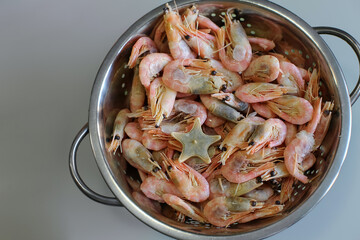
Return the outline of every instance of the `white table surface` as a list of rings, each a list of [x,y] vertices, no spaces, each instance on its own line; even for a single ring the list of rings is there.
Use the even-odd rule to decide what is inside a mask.
[[[165,2],[165,0],[140,1],[108,0],[99,1],[71,0],[56,1],[52,0],[2,0],[0,4],[0,114],[1,118],[0,137],[0,152],[1,156],[0,175],[0,239],[62,239],[150,239],[157,240],[170,238],[155,231],[132,216],[126,209],[102,205],[89,199],[80,192],[71,179],[68,168],[68,154],[71,143],[76,133],[87,121],[90,92],[96,72],[107,52],[120,35],[138,18],[150,10]],[[296,224],[269,239],[359,239],[359,209],[360,188],[357,183],[360,166],[359,156],[360,128],[360,101],[353,106],[353,120],[352,137],[347,157],[337,181],[324,199],[306,216]],[[296,1],[276,0],[275,2],[295,13],[313,26],[325,25],[341,28],[360,40],[360,0],[310,0]],[[110,194],[96,166],[88,138],[80,147],[78,156],[81,175],[93,189],[103,194]],[[341,64],[350,88],[354,87],[359,71],[355,56],[346,44],[332,37],[326,37],[327,41]]]

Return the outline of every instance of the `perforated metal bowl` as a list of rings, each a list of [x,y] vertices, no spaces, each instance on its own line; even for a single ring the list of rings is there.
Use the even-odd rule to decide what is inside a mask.
[[[177,8],[181,11],[195,3],[201,12],[221,24],[220,16],[228,8],[234,8],[238,9],[234,16],[241,21],[248,35],[271,38],[276,42],[277,47],[276,51],[286,55],[293,61],[305,68],[315,67],[321,70],[321,81],[324,97],[334,101],[335,107],[330,129],[317,155],[317,164],[306,173],[312,181],[307,185],[297,184],[282,216],[281,215],[244,224],[234,225],[228,228],[219,228],[208,225],[188,224],[175,221],[162,215],[153,213],[141,208],[132,197],[130,189],[125,179],[126,171],[126,164],[120,154],[114,156],[105,151],[106,139],[110,136],[114,115],[118,110],[127,107],[129,103],[129,95],[133,73],[126,65],[128,60],[132,45],[141,34],[149,34],[163,13],[163,6],[158,7],[141,18],[124,33],[110,50],[99,70],[92,89],[89,112],[89,123],[84,126],[74,140],[70,153],[70,170],[76,184],[87,196],[96,201],[110,205],[122,205],[138,218],[156,230],[173,237],[180,239],[239,239],[257,239],[266,237],[276,233],[290,226],[299,220],[323,198],[336,179],[346,155],[350,139],[351,127],[351,105],[359,98],[360,82],[349,96],[344,77],[334,56],[319,34],[331,34],[339,37],[348,42],[360,60],[360,48],[356,40],[346,33],[337,29],[326,27],[312,28],[301,19],[285,9],[268,1],[257,0],[231,1],[201,1],[177,0]],[[98,167],[107,184],[116,198],[105,197],[94,192],[86,186],[78,174],[76,166],[76,152],[79,144],[89,131],[91,143]]]

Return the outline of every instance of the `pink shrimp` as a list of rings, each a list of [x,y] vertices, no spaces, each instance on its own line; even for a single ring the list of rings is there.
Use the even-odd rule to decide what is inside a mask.
[[[314,133],[314,137],[315,141],[314,149],[317,149],[321,144],[326,135],[330,125],[332,116],[332,112],[334,107],[334,103],[332,102],[326,102],[323,107],[322,110],[321,117],[318,125]]]
[[[221,155],[221,161],[224,166],[226,161],[234,152],[235,152],[239,149],[247,147],[247,141],[258,125],[262,124],[265,120],[259,117],[248,117],[238,122],[236,126],[228,133],[223,141],[220,146],[220,149],[224,149],[225,150]]]
[[[275,80],[278,76],[280,72],[280,65],[279,61],[276,57],[269,55],[263,55],[252,60],[248,68],[243,72],[243,76],[244,80],[248,81],[249,80],[257,82],[271,82]]]
[[[313,108],[311,104],[303,98],[289,95],[287,96],[283,96],[272,100],[267,102],[268,107],[277,115],[284,120],[290,123],[300,125],[304,124],[311,120],[313,113]]]
[[[140,37],[133,46],[132,49],[128,64],[129,66],[129,68],[131,68],[135,67],[137,61],[140,56],[145,53],[154,53],[158,52],[156,45],[152,39],[148,37],[144,36],[145,37]]]
[[[195,58],[196,57],[194,53],[192,52],[190,48],[182,38],[180,33],[178,29],[178,25],[179,26],[182,24],[181,19],[178,13],[172,10],[170,6],[166,3],[164,18],[165,29],[168,41],[169,48],[172,56],[175,60],[176,59]]]
[[[249,83],[244,85],[237,89],[237,90],[235,94],[240,100],[248,103],[252,103],[263,102],[278,98],[287,93],[293,93],[295,89],[291,87],[288,87],[270,83],[257,82],[255,83]]]
[[[219,56],[224,66],[231,71],[237,72],[241,72],[245,70],[249,65],[251,60],[252,54],[251,46],[247,38],[247,36],[240,22],[241,21],[232,21],[230,16],[229,9],[226,14],[224,18],[225,22],[225,29],[221,28],[217,31],[216,35],[217,39],[217,44],[219,51]]]
[[[308,84],[305,94],[304,98],[310,102],[311,103],[312,103],[318,98],[319,88],[320,88],[319,84],[319,80],[320,76],[317,71],[315,68],[311,74]]]
[[[135,140],[131,139],[125,139],[122,143],[123,152],[123,156],[127,161],[129,164],[138,169],[148,174],[152,174],[154,176],[159,179],[167,179],[166,175],[165,174],[161,169],[160,165],[154,160],[152,155],[148,149],[144,147],[141,143]]]
[[[166,34],[164,20],[162,20],[156,28],[154,34],[154,41],[156,45],[159,50],[159,52],[166,53],[170,53],[169,47]]]
[[[277,115],[271,111],[271,110],[267,105],[266,103],[252,103],[251,106],[254,110],[255,111],[262,117],[267,118],[273,118],[277,117]]]
[[[239,151],[234,154],[227,160],[226,164],[222,166],[221,171],[222,174],[228,181],[236,183],[242,183],[258,177],[269,171],[273,170],[275,166],[275,164],[271,162],[268,162],[263,164],[258,167],[249,169],[248,166],[248,162],[246,158],[246,154],[243,152]]]
[[[148,131],[144,131],[142,137],[142,143],[147,149],[157,151],[161,150],[167,147],[167,141],[157,139]]]
[[[130,93],[130,108],[131,112],[135,112],[140,109],[141,109],[144,104],[146,96],[146,93],[144,87],[141,82],[140,80],[139,73],[139,68],[137,64],[134,70],[134,75],[132,83],[132,85]]]
[[[280,62],[280,67],[281,71],[279,75],[278,74],[277,82],[285,86],[296,88],[297,90],[296,92],[297,96],[303,96],[303,95],[305,88],[305,83],[297,67],[293,64],[289,62],[281,61]]]
[[[207,116],[206,120],[204,124],[209,127],[211,128],[215,128],[225,123],[226,121],[226,120],[217,116],[216,116],[210,112],[207,112]]]
[[[243,112],[247,110],[249,106],[247,103],[241,101],[232,93],[221,93],[210,94],[212,95],[210,96],[218,99],[240,112]]]
[[[193,30],[197,28],[196,23],[198,17],[199,11],[196,7],[195,5],[190,6],[192,7],[187,8],[181,16],[182,22],[185,27]]]
[[[300,73],[302,78],[307,82],[310,80],[310,76],[309,71],[303,68],[299,67],[298,68],[298,69]]]
[[[133,197],[138,204],[144,209],[148,211],[149,210],[156,213],[161,213],[161,207],[159,203],[155,201],[153,201],[146,197],[143,193],[136,191],[135,190],[132,194]]]
[[[267,52],[275,48],[275,44],[274,41],[266,39],[267,38],[253,37],[248,37],[248,40],[251,45],[253,51],[263,51]]]
[[[245,223],[261,218],[270,217],[282,211],[284,207],[284,205],[269,205],[271,206],[266,206],[260,209],[255,210],[255,211],[244,216],[240,218],[237,222],[240,223]]]
[[[296,137],[297,131],[297,126],[293,124],[286,122],[285,123],[285,124],[287,128],[287,133],[285,139],[285,144],[286,146],[289,145],[292,140]]]
[[[197,221],[202,222],[206,222],[205,218],[202,213],[201,210],[189,203],[183,200],[177,196],[170,194],[164,194],[162,197],[166,203],[176,210],[185,215]]]
[[[209,111],[211,113],[214,115],[230,121],[234,123],[236,123],[240,121],[244,116],[239,112],[235,109],[217,99],[212,97],[209,95],[200,95],[200,97],[201,101],[204,105]]]
[[[108,149],[108,152],[112,152],[114,155],[116,151],[120,146],[120,150],[122,153],[122,148],[121,143],[124,137],[124,129],[127,123],[128,123],[128,119],[127,115],[130,111],[127,109],[123,109],[121,110],[120,110],[115,119],[113,127],[112,140],[112,141]]]
[[[253,154],[258,151],[265,146],[269,146],[270,148],[275,147],[281,145],[284,141],[287,133],[287,129],[285,124],[282,120],[275,118],[271,118],[266,120],[263,124],[257,126],[255,130],[248,140],[249,147],[247,149],[247,153]]]
[[[251,155],[247,155],[246,158],[249,163],[252,164],[258,165],[259,164],[277,160],[283,158],[283,156],[284,148],[279,148],[281,147],[277,148],[263,148],[257,152]]]
[[[302,163],[304,159],[312,150],[315,143],[314,139],[313,134],[320,120],[321,114],[321,99],[317,99],[315,103],[315,109],[311,120],[306,127],[306,129],[299,132],[296,136],[285,149],[284,154],[284,160],[286,167],[290,174],[300,181],[305,184],[309,181],[307,176],[304,175],[302,170],[298,168]]]
[[[124,130],[125,132],[130,138],[138,141],[141,142],[143,133],[140,127],[139,123],[135,122],[131,122],[126,124]]]
[[[165,66],[163,74],[163,81],[166,86],[179,92],[185,93],[202,94],[209,94],[218,92],[226,82],[225,83],[225,78],[222,74],[217,72],[211,65],[209,60],[197,59],[178,59],[171,62]]]
[[[169,117],[173,108],[175,101],[177,93],[177,92],[172,89],[171,89],[164,85],[161,79],[162,78],[156,78],[151,84],[149,90],[149,97],[152,115],[153,118],[155,118],[155,127],[159,127],[164,118],[165,118]]]
[[[162,197],[165,194],[170,194],[182,197],[182,195],[173,183],[164,179],[157,179],[156,177],[150,176],[143,181],[140,187],[141,191],[145,194],[145,196],[149,198],[163,203],[164,201]]]
[[[140,63],[139,68],[139,74],[141,82],[146,89],[148,89],[149,88],[151,83],[154,79],[172,59],[170,55],[163,53],[153,53],[144,57]]]
[[[235,222],[244,215],[248,214],[256,209],[263,207],[263,203],[257,202],[255,200],[251,200],[246,198],[238,197],[227,197],[223,196],[219,197],[213,199],[206,204],[203,211],[204,215],[209,222],[214,225],[220,227],[226,227]]]
[[[209,185],[205,178],[199,173],[187,165],[188,164],[176,162],[169,158],[163,153],[162,155],[164,161],[164,165],[168,174],[170,178],[178,189],[184,196],[187,199],[194,202],[201,202],[205,200],[209,197]]]

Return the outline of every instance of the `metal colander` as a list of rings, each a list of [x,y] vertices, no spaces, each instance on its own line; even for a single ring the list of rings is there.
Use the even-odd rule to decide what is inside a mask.
[[[338,175],[346,154],[350,138],[351,126],[351,110],[350,99],[353,104],[359,95],[359,82],[349,98],[343,75],[335,58],[318,33],[324,33],[332,34],[340,37],[349,43],[360,60],[360,50],[359,45],[353,38],[343,31],[331,28],[318,28],[317,32],[298,17],[286,10],[268,1],[177,1],[177,6],[169,2],[172,7],[181,11],[195,4],[202,14],[207,16],[219,25],[222,25],[222,17],[228,8],[234,8],[232,17],[239,20],[249,36],[263,37],[273,40],[276,44],[275,52],[285,55],[293,62],[306,69],[318,68],[321,72],[320,93],[324,99],[334,101],[334,109],[330,128],[319,150],[315,153],[317,160],[315,165],[305,173],[312,180],[307,184],[298,183],[294,185],[294,190],[282,214],[273,217],[257,220],[243,224],[234,224],[227,228],[221,228],[206,224],[200,224],[195,221],[179,222],[165,216],[142,209],[133,198],[125,177],[127,174],[135,179],[139,178],[136,171],[132,171],[120,154],[112,155],[107,152],[106,147],[111,135],[114,118],[119,110],[129,106],[129,96],[133,75],[133,70],[128,68],[127,63],[130,55],[132,44],[143,34],[149,35],[157,22],[161,20],[163,12],[161,6],[150,12],[135,23],[119,38],[106,57],[98,72],[91,95],[89,114],[89,123],[79,133],[74,141],[70,154],[70,169],[76,183],[83,192],[92,199],[106,204],[115,205],[123,204],[127,209],[142,221],[157,230],[172,237],[184,239],[234,239],[240,236],[244,239],[257,239],[266,237],[290,226],[300,219],[314,206],[318,203],[331,187]],[[116,197],[112,198],[102,196],[94,192],[86,186],[77,173],[75,157],[78,145],[88,132],[90,132],[91,143],[98,166],[105,180]]]

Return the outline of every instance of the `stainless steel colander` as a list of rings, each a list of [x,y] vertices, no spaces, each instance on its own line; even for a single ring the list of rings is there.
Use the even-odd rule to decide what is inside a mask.
[[[312,28],[301,19],[285,9],[270,2],[261,0],[223,1],[201,1],[179,0],[176,5],[180,12],[195,3],[202,13],[221,25],[222,17],[228,8],[234,8],[233,17],[241,21],[248,35],[273,39],[277,46],[275,50],[285,55],[292,61],[306,69],[315,67],[321,70],[321,93],[325,99],[331,99],[335,103],[333,118],[327,135],[317,154],[317,164],[306,173],[312,181],[308,184],[297,184],[283,214],[270,218],[258,220],[244,224],[233,225],[228,228],[219,228],[207,224],[187,223],[180,223],[164,216],[153,213],[141,208],[134,200],[125,178],[126,174],[131,175],[126,169],[126,163],[120,154],[116,155],[109,154],[105,149],[106,139],[110,137],[114,118],[117,111],[128,106],[133,71],[126,65],[133,44],[141,34],[149,34],[157,22],[161,19],[163,6],[158,7],[144,16],[134,24],[119,38],[106,57],[98,72],[91,94],[89,113],[89,122],[80,131],[73,142],[70,153],[70,170],[76,184],[87,196],[96,201],[110,205],[122,205],[143,222],[155,229],[170,236],[181,239],[240,239],[257,239],[266,237],[285,229],[299,220],[313,207],[317,204],[328,191],[336,179],[346,155],[350,139],[351,127],[351,105],[356,101],[360,94],[360,81],[349,96],[344,77],[334,56],[319,34],[330,34],[339,37],[347,42],[355,52],[360,62],[360,45],[347,33],[335,28],[323,27]],[[107,184],[116,198],[107,197],[97,194],[87,187],[78,174],[76,164],[76,154],[79,144],[89,132],[91,143],[98,167]]]

